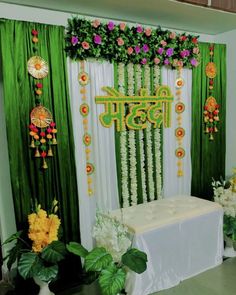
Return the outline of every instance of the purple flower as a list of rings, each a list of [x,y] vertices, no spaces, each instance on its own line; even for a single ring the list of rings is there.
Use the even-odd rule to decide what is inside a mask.
[[[198,61],[194,58],[193,57],[190,61],[191,65],[195,67],[198,65]]]
[[[172,48],[168,48],[166,51],[166,55],[169,57],[173,55],[174,51],[174,49]]]
[[[136,54],[140,53],[140,47],[139,46],[135,46],[135,49],[134,47]]]
[[[99,46],[102,42],[102,39],[100,35],[95,35],[94,38],[94,42],[95,44],[99,44]]]
[[[142,33],[143,31],[143,29],[141,25],[138,25],[136,30],[138,34],[139,33]]]
[[[144,57],[141,61],[141,64],[145,65],[147,63],[147,59],[145,58]]]
[[[157,52],[160,54],[162,54],[164,50],[161,46],[160,48],[158,48]]]
[[[146,44],[144,44],[142,48],[145,53],[149,51],[149,46]]]
[[[113,25],[115,24],[111,21],[110,20],[107,26],[110,31],[112,31],[113,30],[115,25]]]
[[[72,45],[74,45],[78,43],[78,37],[76,36],[72,36],[71,41]]]
[[[188,50],[184,50],[180,52],[180,55],[182,58],[187,57],[190,55],[190,51]]]
[[[165,66],[166,65],[169,65],[170,63],[168,59],[166,58],[164,61]]]

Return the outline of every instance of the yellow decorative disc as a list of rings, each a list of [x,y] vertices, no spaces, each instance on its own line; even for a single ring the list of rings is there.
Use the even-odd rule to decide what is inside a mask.
[[[209,62],[206,66],[205,70],[206,74],[207,77],[210,78],[215,78],[217,70],[216,71],[216,67],[215,63],[211,62]]]
[[[34,56],[29,59],[27,65],[28,67],[28,71],[30,75],[37,79],[41,79],[47,76],[48,74],[48,65],[46,61],[42,58],[39,56]]]
[[[52,119],[52,115],[49,110],[42,106],[37,106],[32,110],[30,115],[31,121],[31,123],[35,125],[35,126],[40,128],[44,128],[48,127],[53,120]]]

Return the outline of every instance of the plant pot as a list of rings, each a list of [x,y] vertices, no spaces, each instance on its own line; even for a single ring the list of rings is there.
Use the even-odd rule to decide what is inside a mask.
[[[55,295],[54,293],[50,291],[49,287],[49,283],[51,282],[45,282],[41,280],[37,277],[33,277],[34,281],[40,288],[38,295]]]
[[[225,246],[223,256],[226,257],[236,257],[236,252],[234,248],[234,241],[230,238],[226,236],[224,238],[225,242]]]

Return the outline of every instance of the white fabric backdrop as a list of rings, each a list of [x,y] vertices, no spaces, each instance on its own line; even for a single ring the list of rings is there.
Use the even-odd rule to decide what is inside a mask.
[[[94,196],[87,196],[87,183],[85,149],[82,139],[84,133],[82,119],[79,109],[82,102],[80,92],[80,86],[78,82],[78,76],[80,69],[79,62],[73,62],[68,59],[70,93],[71,101],[72,119],[75,143],[75,151],[79,198],[81,240],[82,244],[90,250],[93,245],[93,241],[91,235],[92,228],[95,220],[96,208],[106,212],[110,210],[119,208],[116,165],[115,152],[114,127],[110,128],[104,128],[99,121],[99,116],[104,110],[104,105],[95,105],[95,96],[105,94],[101,89],[104,86],[113,86],[114,82],[113,65],[107,62],[85,62],[85,69],[90,77],[90,83],[86,86],[87,92],[87,101],[90,107],[90,113],[88,118],[89,124],[89,130],[92,136],[91,157],[91,161],[95,166],[95,173],[93,174]],[[175,150],[177,143],[175,136],[176,121],[175,102],[172,105],[172,128],[164,128],[163,140],[163,193],[164,197],[171,197],[177,195],[190,195],[191,181],[191,161],[190,157],[191,127],[191,91],[192,71],[187,69],[182,71],[185,84],[182,90],[182,98],[186,108],[183,114],[183,126],[186,132],[183,142],[183,146],[186,152],[183,162],[184,177],[177,177],[177,159],[175,156]],[[162,84],[170,86],[174,96],[175,94],[175,89],[176,71],[169,70],[162,68]]]
[[[89,131],[92,135],[91,156],[91,162],[95,165],[95,170],[93,176],[94,195],[90,196],[87,195],[87,184],[86,165],[85,148],[82,139],[84,133],[83,129],[82,116],[80,115],[79,108],[82,102],[80,91],[80,86],[78,82],[78,75],[80,71],[79,62],[73,62],[68,60],[69,74],[69,80],[71,101],[72,119],[75,143],[75,149],[76,165],[78,185],[79,203],[80,219],[81,241],[84,246],[89,249],[92,247],[93,243],[91,235],[91,231],[95,220],[96,208],[106,212],[109,210],[119,208],[118,193],[115,153],[114,128],[104,128],[101,124],[98,118],[100,113],[104,112],[104,105],[95,105],[95,96],[105,94],[101,89],[104,86],[113,86],[114,82],[113,65],[107,62],[100,63],[98,62],[85,62],[85,71],[90,75],[90,83],[86,86],[87,92],[87,101],[90,107],[90,113],[88,117],[89,125]]]
[[[184,80],[184,86],[180,89],[182,89],[182,100],[185,105],[185,110],[182,114],[182,126],[185,130],[185,136],[183,139],[183,147],[186,153],[183,159],[183,166],[184,176],[180,177],[177,176],[177,159],[175,155],[175,150],[178,146],[177,141],[175,135],[175,130],[177,127],[176,121],[177,114],[175,113],[175,109],[176,97],[172,105],[172,110],[171,119],[172,123],[170,128],[163,128],[163,195],[165,198],[170,197],[177,195],[190,195],[191,189],[191,158],[190,154],[191,136],[191,100],[192,78],[192,71],[189,69],[182,69],[182,77]],[[175,83],[177,75],[177,71],[172,70],[162,67],[162,72],[161,85],[168,85],[171,89],[173,95],[175,96],[176,89],[175,87]]]

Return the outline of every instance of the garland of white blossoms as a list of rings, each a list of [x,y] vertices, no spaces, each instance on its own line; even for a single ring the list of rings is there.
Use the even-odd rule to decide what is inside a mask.
[[[131,205],[136,205],[137,203],[137,170],[136,151],[135,132],[134,130],[129,130],[128,135],[129,146],[130,164],[130,172],[131,192]],[[129,63],[127,67],[128,73],[128,96],[133,96],[134,94],[134,71],[133,64]]]
[[[129,207],[129,199],[128,178],[128,163],[126,145],[127,147],[127,131],[124,131],[120,132],[120,144],[121,164],[121,188],[123,200],[123,207]],[[119,89],[117,90],[123,94],[125,94],[125,90],[124,85],[125,85],[124,72],[125,67],[123,63],[119,63],[118,66],[118,85]]]
[[[153,176],[153,162],[152,143],[152,139],[151,124],[148,120],[147,122],[146,135],[147,155],[147,160],[148,166],[147,164],[148,177],[148,181],[149,195],[150,201],[153,201],[155,198],[155,188]],[[150,92],[150,69],[149,65],[145,65],[144,70],[144,86],[147,90],[148,95]]]
[[[154,148],[155,152],[156,172],[156,181],[157,195],[158,199],[161,199],[162,197],[162,172],[161,153],[161,135],[160,128],[155,128],[154,133]],[[160,67],[157,65],[155,65],[154,68],[154,89],[158,89],[157,88],[160,84]]]

